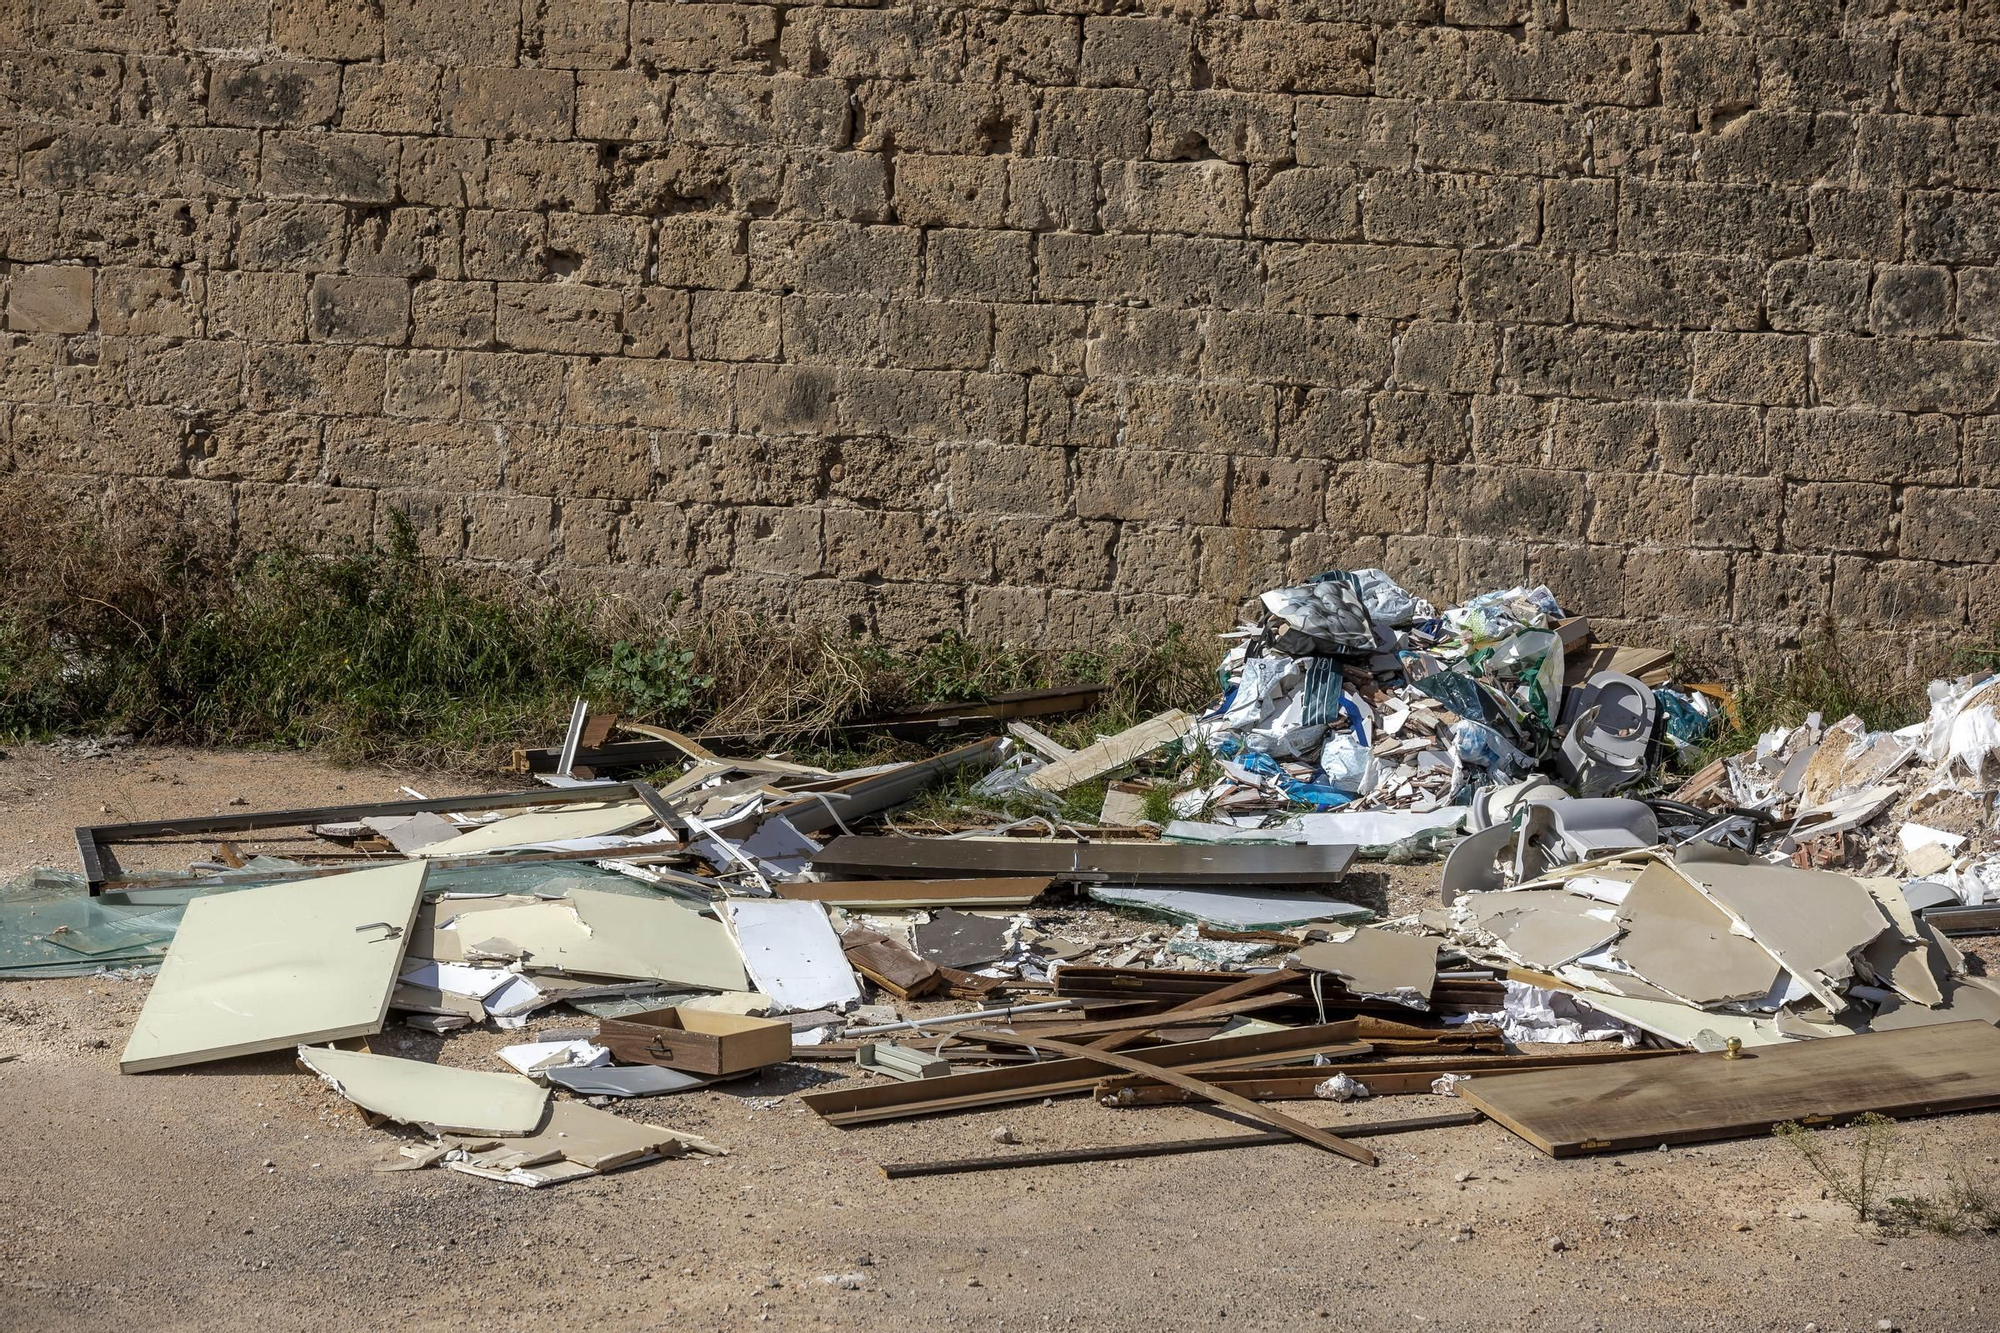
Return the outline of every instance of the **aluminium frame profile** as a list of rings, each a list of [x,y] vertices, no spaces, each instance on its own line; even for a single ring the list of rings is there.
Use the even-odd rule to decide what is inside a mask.
[[[75,830],[79,857],[92,897],[124,886],[119,882],[126,878],[112,850],[116,846],[154,839],[189,837],[270,829],[304,828],[323,823],[352,822],[373,817],[512,809],[625,799],[642,799],[658,818],[665,805],[646,783],[604,783],[580,788],[536,788],[531,790],[437,798],[264,811],[111,824],[78,826]]]

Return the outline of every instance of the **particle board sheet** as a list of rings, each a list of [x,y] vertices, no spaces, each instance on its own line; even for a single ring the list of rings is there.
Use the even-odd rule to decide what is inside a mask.
[[[933,906],[978,907],[1029,906],[1054,883],[1049,876],[1012,876],[996,878],[959,878],[935,880],[875,880],[783,883],[772,886],[780,899],[813,902],[846,908],[911,908]]]
[[[1327,884],[1343,879],[1356,853],[1350,846],[1223,846],[1035,841],[1024,839],[949,839],[890,836],[845,836],[835,839],[812,858],[815,869],[834,873],[916,878],[1043,876],[1071,883],[1128,885],[1237,887],[1246,885]]]
[[[1764,1134],[1781,1122],[1828,1123],[1875,1111],[1896,1119],[2000,1106],[2000,1029],[1984,1022],[1961,1022],[1892,1032],[1795,1042],[1747,1050],[1734,1061],[1719,1054],[1692,1054],[1633,1063],[1480,1077],[1460,1086],[1457,1096],[1548,1154],[1559,1157]]]
[[[852,968],[822,906],[816,903],[763,899],[735,899],[722,904],[752,983],[771,999],[774,1012],[808,1011],[824,1008],[844,1010],[861,1002],[861,993]]]
[[[567,897],[471,914],[454,923],[464,948],[520,957],[532,968],[602,977],[665,982],[708,989],[741,991],[750,989],[735,941],[723,924],[666,900],[578,889]]]
[[[1836,985],[1854,975],[1853,956],[1873,942],[1891,923],[1863,883],[1847,875],[1751,861],[1730,850],[1707,844],[1691,844],[1676,855],[1676,867],[1714,903],[1756,937],[1829,1011],[1838,1012],[1847,1002]]]
[[[517,1075],[439,1066],[420,1061],[335,1048],[300,1046],[297,1058],[341,1095],[366,1110],[403,1123],[419,1125],[441,1132],[504,1135],[530,1135],[540,1127],[549,1099],[547,1091],[529,1079]]]
[[[412,855],[423,858],[458,857],[618,833],[655,817],[642,800],[605,806],[575,807],[517,815],[473,827],[455,836],[417,849]]]
[[[1643,979],[1668,994],[1695,1006],[1759,999],[1769,994],[1781,974],[1778,960],[1758,941],[1733,932],[1730,918],[1673,867],[1654,862],[1635,880],[1619,906],[1619,916],[1627,931],[1616,947],[1616,956]]]
[[[379,1032],[384,1023],[422,893],[427,868],[422,862],[403,862],[377,869],[202,897],[190,902],[120,1059],[121,1072],[135,1073]]]

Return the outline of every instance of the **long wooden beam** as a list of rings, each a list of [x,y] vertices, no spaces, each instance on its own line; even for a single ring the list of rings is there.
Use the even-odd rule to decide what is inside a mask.
[[[1260,1104],[1214,1084],[1205,1082],[1166,1066],[1150,1063],[1122,1053],[1082,1046],[1044,1037],[1030,1038],[1038,1047],[1046,1047],[1073,1057],[1086,1057],[1184,1089],[1218,1105],[1229,1108],[1324,1149],[1368,1166],[1376,1165],[1377,1158],[1370,1150],[1350,1143],[1336,1135]]]
[[[1043,1151],[965,1159],[883,1164],[881,1168],[887,1178],[894,1179],[1133,1159],[1299,1143],[1297,1138],[1289,1133],[1276,1131],[1087,1148]],[[1341,1125],[1338,1132],[1349,1139],[1424,1131],[1473,1124],[1485,1118],[1480,1112],[1467,1110],[1429,1116]]]

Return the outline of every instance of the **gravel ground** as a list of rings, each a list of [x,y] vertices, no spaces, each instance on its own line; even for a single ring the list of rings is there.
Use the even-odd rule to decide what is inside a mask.
[[[121,1078],[115,1060],[150,983],[97,978],[1,984],[0,1075],[13,1149],[0,1173],[0,1329],[199,1328],[346,1326],[657,1329],[810,1328],[1245,1328],[1665,1330],[1988,1330],[2000,1325],[2000,1240],[1888,1234],[1855,1224],[1791,1149],[1767,1139],[1557,1163],[1490,1123],[1373,1141],[1382,1163],[1371,1171],[1302,1146],[891,1182],[879,1162],[1017,1151],[993,1141],[1003,1127],[1028,1150],[1231,1132],[1226,1114],[1187,1107],[1116,1111],[1079,1099],[844,1131],[826,1126],[788,1095],[831,1077],[824,1068],[787,1064],[755,1079],[631,1108],[731,1146],[728,1159],[666,1161],[537,1193],[439,1171],[375,1173],[394,1142],[281,1054]],[[388,799],[409,776],[337,769],[306,756],[129,749],[89,760],[22,746],[0,763],[0,869],[73,864],[72,825],[260,805]],[[2000,1180],[2000,1115],[1968,1115],[1905,1125],[1897,1189],[1926,1188],[1957,1164]],[[494,1032],[432,1038],[392,1024],[376,1048],[493,1069]],[[1302,1110],[1327,1125],[1451,1110],[1445,1098],[1405,1097]],[[1397,910],[1433,901],[1436,868],[1418,867],[1358,882]],[[185,862],[186,849],[163,849],[131,866]]]

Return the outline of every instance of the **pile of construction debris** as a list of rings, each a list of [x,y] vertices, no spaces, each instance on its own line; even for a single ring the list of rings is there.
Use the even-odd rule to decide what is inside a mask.
[[[924,759],[833,772],[778,754],[722,756],[697,739],[576,708],[562,745],[516,752],[513,767],[541,784],[524,791],[79,828],[81,875],[42,870],[0,892],[0,977],[159,967],[120,1064],[133,1074],[282,1049],[396,1140],[392,1169],[434,1166],[533,1187],[722,1146],[612,1110],[805,1060],[848,1077],[801,1100],[840,1127],[1086,1093],[1108,1108],[1215,1102],[1265,1122],[1270,1133],[888,1165],[897,1176],[1304,1142],[1368,1163],[1361,1137],[1494,1120],[1556,1155],[1759,1132],[1782,1120],[2000,1106],[2000,987],[1950,937],[2000,932],[2000,674],[1935,684],[1929,720],[1896,733],[1814,717],[1678,779],[1723,732],[1732,701],[1718,685],[1677,681],[1669,653],[1602,644],[1543,587],[1498,590],[1441,613],[1378,570],[1358,570],[1264,593],[1265,619],[1225,636],[1221,697],[1199,715],[1174,710],[1072,750],[1032,722],[1090,708],[1102,687],[1061,687],[859,722],[852,729],[952,741]],[[433,1035],[484,1027],[520,1032],[485,1070],[367,1050],[391,1019]],[[1437,906],[1389,920],[1344,883],[1359,860],[1438,864]],[[1440,1113],[1343,1125],[1338,1135],[1269,1104],[1448,1095],[1465,1105]],[[979,778],[951,831],[897,829],[898,808],[954,772]],[[184,872],[126,874],[118,847],[179,838],[214,846]],[[285,829],[299,831],[280,857],[243,848]]]

